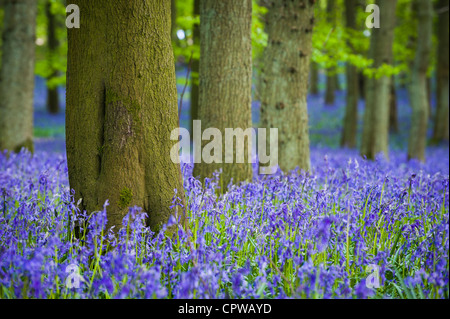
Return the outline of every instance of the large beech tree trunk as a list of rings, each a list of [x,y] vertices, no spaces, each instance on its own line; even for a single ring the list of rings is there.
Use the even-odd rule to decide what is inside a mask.
[[[433,138],[434,142],[439,142],[445,140],[449,141],[449,8],[449,0],[439,0],[438,10],[444,10],[439,13],[438,26],[438,37],[437,68],[436,74],[437,76],[437,103],[436,114],[434,118],[434,123]]]
[[[341,147],[355,148],[356,146],[357,125],[358,113],[359,88],[358,75],[358,69],[349,63],[347,65],[347,75],[346,79],[347,83],[347,89],[346,106],[343,129],[341,139]],[[345,0],[346,14],[346,27],[352,29],[356,29],[356,11],[358,4],[358,0]]]
[[[384,76],[379,78],[371,78],[366,80],[367,89],[366,94],[366,102],[361,150],[361,154],[369,159],[374,159],[377,154],[383,152],[386,158],[388,157],[389,125],[389,100],[391,84],[391,76]],[[376,28],[372,29],[370,54],[370,58],[374,60],[374,67],[378,68],[385,64],[392,64],[393,57],[392,48],[394,36],[396,6],[397,0],[378,0],[377,3],[380,9],[380,28]]]
[[[269,10],[267,18],[269,23],[267,27],[268,37],[268,44],[264,54],[264,67],[261,97],[261,116],[262,126],[268,128],[278,128],[278,148],[279,166],[284,171],[288,171],[298,167],[306,171],[310,170],[310,156],[307,106],[307,88],[308,76],[312,51],[312,35],[314,20],[314,1],[293,0],[287,1],[272,2],[272,6]]]
[[[177,96],[175,77],[174,59],[171,44],[171,16],[170,1],[131,1],[127,0],[107,1],[78,0],[74,2],[79,6],[81,14],[81,24],[79,29],[68,29],[67,101],[66,120],[67,154],[70,186],[75,190],[75,199],[82,198],[82,208],[90,212],[101,209],[105,201],[109,200],[107,227],[114,226],[119,228],[129,206],[138,205],[149,215],[148,223],[152,230],[157,231],[163,223],[167,222],[171,214],[177,214],[183,221],[183,212],[171,208],[174,189],[178,189],[178,195],[183,201],[184,193],[182,185],[180,166],[171,161],[170,150],[174,142],[170,140],[171,131],[178,127]]]
[[[37,2],[34,0],[4,0],[4,14],[2,56],[0,75],[0,151],[6,150],[18,152],[24,147],[33,152],[33,102],[35,51],[35,32],[37,9]]]
[[[225,128],[240,128],[244,130],[252,127],[251,116],[252,53],[251,48],[251,26],[252,0],[229,0],[225,1],[209,0],[202,0],[200,4],[200,42],[201,50],[200,67],[199,118],[201,122],[202,129],[211,128],[216,128],[221,131],[223,142],[225,139]],[[222,163],[196,163],[194,167],[194,176],[199,176],[202,180],[206,177],[212,177],[215,170],[222,169],[220,180],[220,187],[223,192],[231,180],[235,183],[252,179],[252,169],[247,148],[248,142],[246,138],[245,149],[245,163],[229,163],[225,163],[225,155],[227,151],[232,152],[234,159],[236,154],[236,143],[233,144],[233,150],[225,149],[225,143],[222,142]],[[208,139],[201,144],[209,144]]]
[[[408,159],[414,158],[423,161],[425,160],[425,152],[427,136],[427,125],[429,117],[429,103],[427,91],[427,72],[430,61],[430,56],[432,48],[432,31],[433,9],[431,1],[416,0],[416,4],[418,21],[418,33],[416,54],[411,77],[411,83],[409,89],[410,101],[412,109],[411,127],[408,148]]]

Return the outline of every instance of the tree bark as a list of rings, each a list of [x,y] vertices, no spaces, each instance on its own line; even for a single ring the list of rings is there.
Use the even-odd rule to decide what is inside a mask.
[[[56,19],[55,15],[51,11],[51,1],[47,1],[46,5],[47,27],[48,43],[49,61],[53,61],[55,57],[57,49],[59,45],[56,35]],[[56,86],[51,86],[51,87],[47,85],[47,109],[50,114],[55,114],[59,113],[59,100],[58,91]],[[52,74],[47,78],[47,82],[51,80],[58,75],[57,70],[53,70]]]
[[[190,104],[190,110],[191,120],[190,124],[191,140],[193,136],[193,121],[198,119],[199,91],[199,74],[200,62],[198,57],[193,56],[192,60],[191,81]],[[193,29],[193,37],[194,45],[200,45],[200,24],[194,24]],[[194,16],[200,15],[200,0],[194,0]]]
[[[176,4],[176,0],[171,0],[171,29],[170,27],[171,32],[171,36],[173,41],[177,41],[177,37],[176,32],[177,34],[176,25],[177,11]]]
[[[364,116],[363,132],[361,150],[361,155],[365,156],[369,159],[374,159],[377,154],[382,152],[386,158],[388,158],[389,122],[389,97],[391,81],[391,76],[383,76],[379,78],[371,78],[366,80],[367,89],[366,94],[366,106]],[[369,56],[374,60],[374,67],[378,68],[385,64],[392,64],[393,56],[392,50],[395,24],[396,0],[378,0],[377,3],[380,9],[380,28],[376,28],[372,29],[372,33]]]
[[[412,109],[411,126],[408,148],[408,159],[414,158],[425,162],[425,152],[427,136],[427,125],[429,117],[429,104],[427,92],[427,71],[430,61],[430,57],[432,46],[432,31],[433,9],[431,1],[416,0],[416,4],[418,21],[418,33],[416,54],[412,72],[410,88],[410,100]]]
[[[335,101],[335,92],[337,89],[337,83],[336,76],[334,68],[328,68],[326,71],[326,80],[325,101],[325,105],[334,105]],[[327,0],[327,19],[329,24],[334,28],[336,27],[335,8],[335,0]]]
[[[37,9],[37,4],[35,0],[5,0],[3,35],[2,58],[2,66],[0,72],[0,151],[6,150],[18,152],[24,147],[33,152],[33,104],[35,49],[35,32]]]
[[[70,187],[74,189],[76,200],[82,197],[82,208],[89,212],[100,210],[107,199],[109,200],[107,227],[116,226],[116,231],[120,226],[129,206],[139,205],[149,215],[148,224],[154,232],[159,230],[162,223],[167,222],[171,214],[177,214],[183,223],[184,213],[171,207],[175,189],[179,190],[177,195],[183,202],[184,192],[180,177],[180,165],[171,161],[170,150],[174,143],[170,138],[172,130],[178,127],[178,115],[174,60],[170,36],[171,14],[170,1],[131,1],[127,0],[107,1],[78,0],[73,2],[79,6],[81,14],[81,24],[79,29],[68,29],[67,107],[66,120],[67,155]]]
[[[358,113],[359,87],[358,76],[358,72],[357,68],[349,63],[347,63],[347,75],[346,79],[347,83],[347,87],[346,108],[344,120],[343,130],[341,138],[341,147],[355,148],[356,146],[357,125]],[[358,4],[357,0],[345,0],[346,14],[346,24],[347,28],[356,29],[356,8]]]
[[[309,1],[293,0],[295,1],[285,1],[273,2],[267,17],[269,24],[267,28],[268,34],[268,43],[264,55],[264,64],[261,112],[262,126],[266,128],[278,128],[278,149],[279,165],[282,170],[286,172],[297,167],[306,171],[310,170],[310,158],[307,105],[307,82],[312,52],[312,35],[314,20],[314,7],[313,2]]]
[[[236,183],[252,179],[252,168],[247,148],[249,141],[245,142],[245,163],[225,163],[225,153],[228,151],[232,153],[234,159],[236,154],[236,143],[233,144],[233,150],[225,149],[224,136],[225,128],[240,128],[244,130],[252,128],[251,115],[252,54],[251,47],[251,26],[252,0],[231,0],[227,1],[205,0],[200,2],[200,42],[201,48],[199,94],[199,117],[203,128],[216,128],[220,130],[222,135],[222,163],[207,163],[203,162],[194,164],[194,176],[200,176],[201,181],[206,177],[212,177],[214,171],[221,169],[220,183],[221,191],[224,192],[231,179]],[[202,141],[202,145],[206,145],[210,141]]]
[[[314,95],[320,94],[319,93],[318,83],[319,81],[319,68],[317,63],[312,61],[311,60],[310,71],[310,87],[309,85],[310,93]]]
[[[390,94],[390,101],[389,122],[389,127],[390,131],[394,133],[398,133],[399,130],[398,123],[397,100],[396,88],[395,87],[394,80],[392,77],[391,81]]]
[[[437,104],[436,113],[434,119],[433,140],[434,142],[449,141],[449,8],[449,0],[440,0],[437,8],[442,9],[447,8],[447,10],[439,13],[438,24],[438,37],[437,68],[436,74],[437,78]]]

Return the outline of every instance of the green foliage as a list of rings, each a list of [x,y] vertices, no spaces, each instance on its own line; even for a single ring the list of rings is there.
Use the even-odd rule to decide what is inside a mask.
[[[188,61],[192,55],[192,59],[198,59],[200,56],[200,45],[194,41],[194,25],[200,23],[200,19],[199,15],[194,15],[194,0],[188,0],[184,1],[178,0],[176,3],[176,30],[183,30],[186,38],[180,39],[177,38],[173,40],[173,48],[176,61]],[[265,7],[259,5],[257,0],[253,0],[252,23],[252,45],[253,59],[256,60],[263,54],[264,49],[267,44],[267,35],[264,31],[263,15],[268,11]]]
[[[47,79],[56,71],[58,75],[47,82],[47,85],[50,89],[60,85],[65,85],[66,79],[67,55],[67,33],[65,25],[66,12],[65,9],[64,0],[39,0],[38,3],[38,11],[36,33],[37,44],[36,47],[36,55],[35,74]],[[54,52],[50,52],[48,45],[48,32],[47,28],[48,24],[48,20],[46,14],[46,7],[47,1],[50,1],[51,5],[51,12],[55,15],[56,27],[55,33],[59,44],[58,48]]]

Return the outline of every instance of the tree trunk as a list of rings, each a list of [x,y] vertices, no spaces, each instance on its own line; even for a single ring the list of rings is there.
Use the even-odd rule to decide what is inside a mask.
[[[432,47],[432,31],[433,9],[431,1],[416,0],[418,23],[418,33],[416,54],[412,72],[410,88],[410,99],[412,110],[411,127],[408,148],[408,159],[414,158],[425,162],[425,152],[427,136],[427,129],[429,106],[427,91],[427,71],[430,61],[430,55]]]
[[[398,123],[397,100],[396,88],[395,87],[394,80],[392,77],[391,81],[390,96],[390,101],[389,122],[389,128],[391,132],[398,133],[399,130]]]
[[[18,152],[24,147],[33,152],[33,105],[35,46],[35,30],[37,10],[37,5],[35,0],[5,0],[2,57],[2,66],[0,72],[0,151],[6,150]]]
[[[327,69],[326,83],[325,102],[326,105],[334,105],[335,101],[335,96],[336,86],[335,88],[336,83],[335,79],[333,73],[332,75],[330,69]]]
[[[371,78],[366,80],[367,89],[366,94],[366,103],[361,150],[361,154],[369,159],[374,159],[377,154],[383,152],[386,158],[388,158],[389,122],[389,100],[391,81],[391,76],[385,76],[378,78]],[[395,24],[396,0],[378,0],[377,3],[380,9],[380,19],[381,27],[372,29],[371,46],[369,55],[374,61],[374,67],[379,68],[385,63],[392,64],[393,56],[392,50]]]
[[[447,10],[439,13],[438,26],[438,42],[439,40],[437,56],[437,106],[434,120],[433,141],[436,143],[444,140],[449,141],[449,8],[449,0],[439,0],[439,9],[447,8]]]
[[[174,62],[170,33],[171,13],[169,1],[131,1],[127,0],[107,1],[78,0],[74,2],[79,6],[82,16],[80,29],[68,29],[67,109],[66,122],[67,153],[70,187],[75,190],[75,198],[82,198],[82,208],[89,212],[100,210],[105,202],[109,198],[107,227],[116,226],[117,231],[130,206],[139,205],[149,216],[148,225],[156,232],[163,223],[167,222],[171,214],[177,214],[183,222],[183,212],[171,209],[174,189],[178,190],[177,196],[184,200],[184,192],[181,180],[180,166],[171,161],[170,151],[174,143],[170,138],[172,130],[178,128],[177,95]]]
[[[262,126],[266,128],[278,128],[278,149],[279,165],[282,170],[286,172],[297,167],[306,171],[310,170],[310,158],[308,124],[307,103],[306,99],[307,93],[307,82],[312,52],[312,34],[314,19],[314,7],[311,1],[294,0],[289,2],[274,2],[268,13],[268,43],[264,55],[264,64],[261,112]]]
[[[191,81],[190,104],[191,121],[190,124],[191,140],[193,136],[193,121],[198,119],[199,89],[199,70],[200,66],[199,57],[193,56],[192,60]],[[200,27],[197,23],[193,25],[193,37],[194,45],[200,45]],[[200,0],[194,0],[194,16],[200,15]]]
[[[171,32],[171,36],[173,41],[176,41],[177,39],[176,21],[177,15],[176,0],[171,0],[171,29],[170,27]]]
[[[366,87],[366,78],[363,72],[358,72],[358,81],[359,93],[360,99],[366,100],[365,99]]]
[[[347,63],[347,75],[346,79],[347,83],[347,88],[346,107],[343,130],[341,138],[341,147],[355,148],[356,146],[357,125],[358,113],[359,87],[358,76],[358,72],[357,68],[349,63]],[[345,0],[346,14],[346,24],[347,28],[356,29],[356,14],[357,0]]]
[[[325,101],[325,105],[334,105],[335,101],[335,92],[337,89],[337,85],[336,76],[334,68],[328,68],[326,71],[326,80]],[[335,0],[327,0],[327,20],[329,24],[330,24],[332,28],[336,28],[335,7]],[[328,53],[332,55],[332,52]]]
[[[48,0],[46,4],[47,27],[48,43],[48,54],[49,52],[48,60],[52,62],[55,57],[58,46],[58,41],[56,35],[56,19],[55,15],[51,11],[51,1]],[[47,109],[49,113],[54,114],[59,113],[59,98],[57,88],[56,86],[49,86],[47,83]],[[47,82],[51,80],[59,74],[55,69],[47,79]]]
[[[252,168],[247,148],[248,138],[245,144],[245,163],[225,163],[225,152],[231,152],[234,160],[237,153],[236,143],[233,143],[233,149],[225,148],[224,137],[225,128],[239,128],[245,131],[248,128],[252,128],[251,115],[252,54],[251,47],[251,30],[252,0],[231,0],[225,1],[205,0],[200,2],[200,38],[201,51],[200,68],[199,117],[203,128],[218,128],[222,135],[222,163],[196,163],[194,167],[194,176],[200,176],[202,181],[206,177],[212,177],[214,171],[221,169],[220,183],[221,191],[225,191],[226,187],[231,180],[235,183],[252,179]],[[202,141],[202,145],[208,144],[208,141]]]
[[[319,80],[319,68],[317,63],[312,61],[311,60],[310,67],[310,87],[309,85],[310,93],[314,95],[315,95],[319,94],[319,90],[318,86]]]

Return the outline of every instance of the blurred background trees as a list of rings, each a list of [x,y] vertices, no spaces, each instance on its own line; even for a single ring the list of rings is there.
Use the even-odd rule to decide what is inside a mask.
[[[333,146],[358,149],[371,160],[380,152],[388,154],[388,145],[403,148],[410,157],[425,160],[423,155],[425,146],[448,143],[448,116],[448,0],[436,0],[422,1],[432,5],[431,31],[427,28],[426,41],[419,41],[422,19],[415,0],[396,0],[396,5],[375,0],[316,0],[314,6],[314,27],[312,31],[312,49],[309,70],[308,101],[309,117],[313,116],[313,121],[309,121],[309,135],[314,145],[318,141],[327,141],[326,126],[336,128],[340,131],[332,136]],[[67,60],[67,31],[65,23],[65,0],[37,0],[32,3],[37,5],[34,46],[28,50],[22,64],[35,60],[36,92],[41,92],[44,84],[46,93],[35,96],[35,105],[44,103],[46,110],[55,117],[45,117],[40,109],[33,129],[33,119],[27,111],[26,103],[13,103],[21,106],[8,109],[4,106],[12,91],[8,88],[9,81],[2,82],[0,101],[2,118],[5,132],[14,132],[13,126],[21,133],[3,133],[0,139],[5,140],[8,134],[18,140],[23,139],[20,135],[44,137],[64,136],[64,128],[58,129],[58,135],[51,130],[43,129],[47,122],[60,121],[65,111],[65,91]],[[192,131],[192,119],[199,119],[200,37],[200,0],[171,0],[171,37],[177,72],[178,94],[187,85],[183,106],[180,116],[181,124]],[[252,122],[255,127],[261,124],[262,119],[260,103],[268,93],[263,88],[277,87],[277,74],[268,75],[266,69],[270,27],[271,1],[253,0],[251,18],[252,81]],[[382,9],[386,5],[391,7],[390,15],[396,20],[392,33],[392,55],[388,64],[377,52],[381,52],[383,44],[376,40],[379,31],[365,27],[365,21],[370,13],[365,12],[366,6],[375,3]],[[0,30],[3,34],[0,40],[0,67],[4,58],[8,53],[8,45],[1,41],[8,38],[5,26],[10,21],[5,13],[5,5],[11,1],[1,0],[0,5]],[[311,109],[319,109],[319,104],[327,105],[331,114],[343,114],[334,117],[332,123],[317,115],[311,115]],[[409,88],[423,82],[423,72],[425,68],[427,120],[424,119],[423,84],[418,90]],[[429,54],[428,61],[421,59],[419,68],[418,54],[426,43]],[[33,84],[21,88],[23,96],[31,96]],[[421,91],[420,113],[416,104],[418,91]],[[9,62],[3,69],[4,76],[12,76],[5,68],[12,67]],[[381,95],[372,91],[379,90],[380,81],[384,83]],[[302,92],[305,81],[302,76],[301,86],[297,85],[297,90]],[[236,54],[228,47],[225,53],[229,56]],[[405,101],[411,106],[410,110],[402,108]],[[23,144],[6,147],[15,150]],[[383,30],[383,19],[389,19],[382,14],[381,22]],[[275,115],[266,118],[275,121]],[[25,81],[25,73],[19,81]],[[19,121],[20,116],[28,120]],[[18,49],[22,43],[13,46]]]

